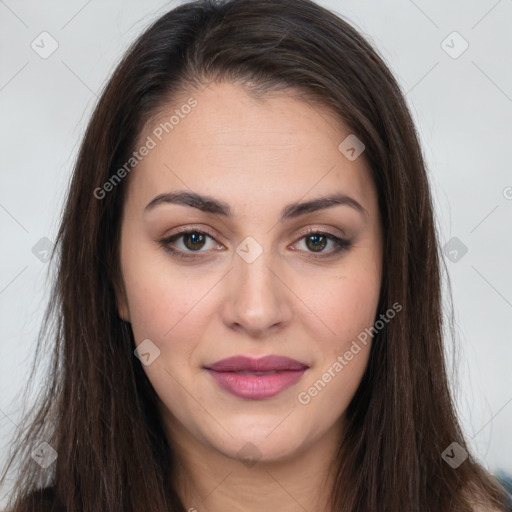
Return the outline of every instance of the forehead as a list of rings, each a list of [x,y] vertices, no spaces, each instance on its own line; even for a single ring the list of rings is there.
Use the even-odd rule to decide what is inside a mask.
[[[338,146],[352,132],[329,109],[303,101],[293,91],[276,93],[262,99],[254,99],[240,86],[228,83],[214,83],[202,90],[181,97],[163,109],[141,132],[137,148],[147,143],[151,148],[131,173],[130,197],[140,205],[157,194],[184,188],[222,198],[231,203],[241,201],[263,201],[267,204],[286,202],[308,195],[308,198],[337,191],[353,195],[369,210],[376,196],[369,169],[363,155],[352,162],[339,151]]]

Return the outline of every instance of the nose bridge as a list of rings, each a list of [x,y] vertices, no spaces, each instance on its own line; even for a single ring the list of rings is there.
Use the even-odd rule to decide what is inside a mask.
[[[280,270],[276,267],[277,260],[270,247],[265,247],[252,236],[247,236],[239,245],[234,256],[234,271],[230,273],[232,282],[231,293],[227,300],[229,307],[224,320],[229,323],[236,323],[251,331],[262,331],[278,323],[288,321],[291,315],[291,308],[289,302],[289,296],[279,274]]]

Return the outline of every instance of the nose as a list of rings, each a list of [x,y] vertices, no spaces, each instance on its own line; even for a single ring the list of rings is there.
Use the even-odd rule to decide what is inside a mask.
[[[283,267],[273,260],[270,251],[265,250],[253,261],[247,260],[237,254],[234,255],[233,268],[227,277],[228,281],[226,295],[221,314],[225,325],[229,328],[243,332],[247,335],[257,338],[264,337],[270,333],[283,328],[290,323],[293,314],[292,303],[294,296],[286,282]]]

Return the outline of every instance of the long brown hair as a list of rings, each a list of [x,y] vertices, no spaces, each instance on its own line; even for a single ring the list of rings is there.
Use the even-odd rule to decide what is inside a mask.
[[[383,278],[377,318],[397,301],[404,309],[374,337],[367,369],[347,412],[347,432],[332,470],[337,473],[332,498],[332,511],[470,512],[477,502],[503,508],[507,499],[502,486],[471,457],[454,469],[441,455],[453,443],[470,454],[457,419],[447,379],[442,330],[440,253],[426,169],[415,128],[399,86],[377,52],[347,21],[309,0],[201,0],[180,5],[157,20],[131,46],[104,89],[90,121],[75,166],[52,260],[58,259],[58,271],[39,339],[40,351],[53,350],[52,366],[40,407],[29,421],[9,460],[20,468],[10,506],[14,512],[43,508],[44,503],[66,506],[69,512],[186,511],[171,483],[177,468],[156,407],[156,394],[134,354],[135,345],[130,325],[119,318],[114,294],[121,284],[119,258],[120,224],[128,178],[118,182],[106,194],[97,193],[131,157],[143,126],[180,95],[215,81],[228,81],[245,86],[250,94],[259,95],[291,88],[330,108],[365,145],[365,152],[377,189],[384,230]],[[55,462],[45,470],[31,459],[32,450],[43,440],[58,453]]]

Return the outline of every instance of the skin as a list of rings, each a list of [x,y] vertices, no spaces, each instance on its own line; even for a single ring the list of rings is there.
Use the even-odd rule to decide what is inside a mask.
[[[382,230],[376,191],[364,154],[351,162],[337,148],[351,130],[327,110],[305,102],[290,91],[255,100],[240,86],[219,82],[193,94],[199,104],[132,170],[123,214],[121,242],[122,291],[118,293],[119,315],[131,324],[137,344],[149,338],[161,352],[145,370],[160,399],[160,408],[166,431],[180,464],[179,479],[175,483],[186,509],[217,511],[266,511],[327,510],[327,499],[334,472],[327,471],[342,437],[346,409],[359,384],[367,364],[371,340],[307,405],[298,402],[298,394],[308,390],[350,347],[357,335],[374,324],[381,284],[382,268]],[[288,356],[310,366],[298,382],[276,396],[258,401],[236,397],[220,389],[202,366],[227,357],[240,354],[256,357],[272,354]],[[144,213],[145,206],[157,195],[178,190],[191,191],[225,201],[234,213],[230,219],[188,206],[164,203]],[[364,206],[365,215],[346,205],[337,205],[279,223],[280,211],[289,203],[314,199],[335,192],[345,193]],[[158,241],[175,233],[179,226],[213,234],[201,244],[181,236],[170,246],[201,257],[190,261],[168,254]],[[351,247],[335,254],[335,243],[329,241],[317,251],[304,231],[309,227],[352,241]],[[250,235],[264,250],[259,257],[249,264],[235,250]],[[240,460],[239,450],[250,441],[257,463],[251,466]],[[144,141],[161,119],[148,124],[138,139]],[[162,118],[168,118],[189,96],[167,108]]]

